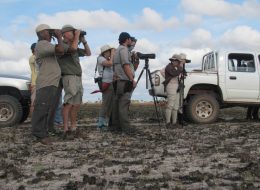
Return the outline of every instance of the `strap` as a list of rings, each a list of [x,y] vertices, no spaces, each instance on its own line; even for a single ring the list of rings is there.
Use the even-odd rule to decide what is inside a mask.
[[[97,58],[97,60],[95,70],[94,78],[95,77],[96,77],[97,68],[98,64],[98,59],[99,55]],[[102,78],[103,78],[103,74],[105,69],[105,66],[103,66],[103,71],[101,77]]]

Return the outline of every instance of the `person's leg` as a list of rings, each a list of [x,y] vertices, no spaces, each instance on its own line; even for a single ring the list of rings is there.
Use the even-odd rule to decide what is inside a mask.
[[[126,94],[125,92],[119,100],[119,107],[118,105],[119,111],[119,117],[120,125],[123,131],[124,130],[128,130],[130,126],[129,118],[129,114],[130,98],[130,94],[128,91]]]
[[[49,87],[45,87],[38,90],[37,89],[36,96],[35,105],[31,123],[32,123],[32,134],[38,138],[42,139],[48,137],[48,134],[47,130],[48,126],[48,117],[50,110],[53,98],[53,96],[55,96],[57,87],[51,86]]]
[[[65,104],[64,103],[62,112],[63,118],[63,122],[64,132],[66,132],[70,129],[68,127],[69,117],[69,113],[72,107],[72,105],[70,104]]]
[[[110,127],[111,130],[116,130],[121,131],[122,129],[120,123],[120,115],[119,102],[120,102],[123,95],[124,87],[124,83],[121,81],[117,81],[116,84],[116,89],[113,98],[112,115],[112,123]]]
[[[102,103],[100,108],[98,122],[97,127],[99,128],[103,128],[105,125],[105,117],[106,101],[106,95],[103,91],[102,96]]]
[[[80,105],[72,105],[70,113],[71,127],[71,131],[75,131],[77,128],[77,115],[80,108]]]
[[[31,86],[31,98],[30,113],[31,118],[33,113],[35,103],[36,95],[36,86]]]
[[[55,112],[54,121],[54,123],[60,126],[63,124],[62,111],[62,105],[63,107],[62,102],[62,96],[61,94],[59,101],[59,103]]]
[[[172,113],[172,123],[174,126],[177,122],[178,113],[179,107],[179,93],[177,93],[173,96],[174,98],[173,99],[174,103]]]
[[[168,126],[171,122],[172,112],[173,110],[176,97],[176,89],[171,86],[171,84],[168,84],[166,88],[167,98],[167,104],[165,110],[166,124],[168,124]]]
[[[47,123],[48,127],[48,131],[51,132],[55,133],[54,125],[54,121],[55,113],[59,103],[59,101],[61,94],[61,90],[60,88],[56,88],[55,91],[55,93],[53,97],[52,97],[50,110],[48,114],[48,119]]]
[[[110,116],[111,116],[113,100],[113,88],[111,84],[108,89],[104,92],[103,93],[102,107],[103,109],[103,115],[101,115],[104,119],[103,125],[107,126],[109,121]]]

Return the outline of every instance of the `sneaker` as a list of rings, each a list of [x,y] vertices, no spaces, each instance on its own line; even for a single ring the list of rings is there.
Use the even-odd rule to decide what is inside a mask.
[[[73,140],[74,139],[71,133],[71,131],[65,131],[62,136],[63,140]]]
[[[40,138],[39,141],[41,144],[46,145],[52,145],[52,142],[50,138],[46,137],[44,138]]]
[[[172,128],[172,124],[171,123],[167,123],[166,126],[166,128]]]

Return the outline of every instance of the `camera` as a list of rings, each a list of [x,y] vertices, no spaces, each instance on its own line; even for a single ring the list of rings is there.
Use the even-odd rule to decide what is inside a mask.
[[[139,59],[155,59],[156,55],[154,53],[148,54],[143,54],[139,52],[137,52],[137,57],[138,55]]]
[[[95,77],[94,80],[95,84],[96,83],[102,82],[102,77]]]
[[[82,31],[81,29],[80,34],[81,37],[87,34],[87,32],[86,31]]]

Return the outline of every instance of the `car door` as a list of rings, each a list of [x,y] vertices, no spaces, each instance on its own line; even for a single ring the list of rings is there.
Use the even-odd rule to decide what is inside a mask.
[[[243,102],[256,102],[259,97],[259,80],[258,65],[255,64],[259,62],[254,58],[254,54],[246,53],[230,53],[226,56],[228,65],[226,68],[226,89],[227,99],[228,101]]]

